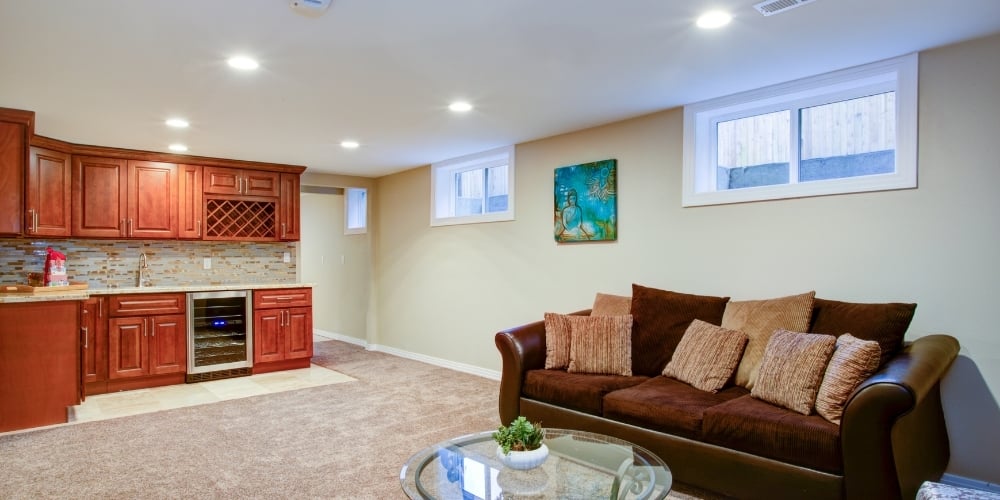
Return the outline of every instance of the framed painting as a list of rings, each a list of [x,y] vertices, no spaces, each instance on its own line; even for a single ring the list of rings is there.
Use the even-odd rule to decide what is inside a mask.
[[[617,239],[617,192],[616,187],[617,159],[611,159],[594,162],[557,168],[554,172],[554,236],[556,241],[561,243],[595,241],[613,241]]]

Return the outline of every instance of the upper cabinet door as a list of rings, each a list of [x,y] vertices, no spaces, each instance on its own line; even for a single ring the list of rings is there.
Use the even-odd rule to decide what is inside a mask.
[[[202,177],[202,167],[194,165],[178,165],[178,189],[179,193],[178,206],[178,237],[185,239],[201,239],[203,234]]]
[[[23,183],[25,166],[26,126],[19,123],[0,121],[0,235],[20,235],[23,229],[22,220]]]
[[[26,181],[25,226],[25,235],[67,237],[71,235],[71,169],[70,155],[57,151],[31,146]]]
[[[168,163],[128,160],[128,217],[126,223],[127,238],[177,238],[178,200],[177,164]]]
[[[266,171],[237,169],[221,167],[203,167],[203,178],[204,194],[216,194],[273,197],[279,197],[279,173]]]
[[[278,231],[279,239],[289,241],[296,241],[300,239],[300,189],[299,187],[300,183],[299,174],[283,173],[280,176],[280,197],[278,206],[279,224]]]
[[[96,237],[121,238],[126,236],[128,170],[126,160],[109,158],[74,156],[72,178],[72,235],[78,237]]]

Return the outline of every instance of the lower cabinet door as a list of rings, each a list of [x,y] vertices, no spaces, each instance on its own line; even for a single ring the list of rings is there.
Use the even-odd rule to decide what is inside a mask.
[[[125,317],[109,319],[108,336],[109,340],[108,345],[109,379],[117,379],[144,376],[148,374],[148,358],[147,354],[148,344],[145,336],[146,332],[145,324],[148,318],[142,317]]]
[[[167,315],[165,316],[154,316],[149,318],[149,330],[148,335],[149,375],[155,375],[186,372],[186,315]]]
[[[311,358],[313,353],[312,314],[312,308],[294,308],[285,310],[286,355],[284,359]]]
[[[282,309],[271,309],[269,310],[258,310],[254,312],[254,340],[253,344],[254,354],[254,363],[263,363],[284,360],[284,347],[281,333],[284,314]]]

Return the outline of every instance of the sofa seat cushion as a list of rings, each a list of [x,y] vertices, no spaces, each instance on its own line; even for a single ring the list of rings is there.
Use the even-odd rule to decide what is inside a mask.
[[[563,370],[531,370],[526,372],[522,392],[523,396],[543,402],[595,415],[601,415],[604,396],[610,392],[640,384],[646,381],[649,377],[639,376],[598,375],[593,374],[569,373]]]
[[[721,403],[706,410],[704,415],[703,430],[704,441],[724,447],[778,460],[829,473],[842,474],[842,453],[840,443],[840,427],[815,414],[804,415],[770,404],[747,395]]]
[[[626,423],[693,439],[700,440],[702,432],[702,420],[704,412],[709,408],[729,400],[747,395],[749,391],[742,387],[731,386],[714,393],[695,388],[688,384],[669,377],[658,376],[635,386],[609,393],[604,399],[604,417]]]

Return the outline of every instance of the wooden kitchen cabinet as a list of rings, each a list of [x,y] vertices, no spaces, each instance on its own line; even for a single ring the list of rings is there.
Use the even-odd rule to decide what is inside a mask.
[[[177,237],[177,218],[178,196],[177,165],[171,163],[82,156],[74,156],[72,178],[72,235],[80,237],[135,238],[152,239]]]
[[[203,171],[203,186],[205,194],[237,195],[250,196],[279,197],[279,173],[270,171],[228,168],[224,167],[205,167]]]
[[[24,186],[27,146],[32,127],[34,113],[0,107],[0,236],[20,236],[24,229],[22,222],[23,218]]]
[[[39,302],[0,304],[0,398],[0,432],[67,422],[67,408],[79,403],[80,352],[79,319],[79,301],[45,301]]]
[[[90,297],[82,303],[80,320],[82,341],[81,346],[81,379],[83,395],[101,394],[107,392],[108,366],[108,339],[107,328],[108,322],[105,297]]]
[[[300,238],[300,183],[299,174],[287,173],[282,173],[280,176],[280,194],[278,207],[279,227],[279,239],[285,241],[298,241]]]
[[[187,367],[187,335],[184,294],[134,294],[110,296],[108,330],[108,367],[109,390],[135,389],[145,387],[183,383]]]
[[[178,238],[185,239],[201,239],[203,228],[203,206],[202,167],[195,165],[178,165]]]
[[[254,292],[254,373],[308,367],[313,353],[311,288],[259,290]]]
[[[25,234],[31,236],[71,237],[71,216],[72,168],[69,154],[49,149],[34,146],[30,148],[25,191]]]

